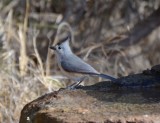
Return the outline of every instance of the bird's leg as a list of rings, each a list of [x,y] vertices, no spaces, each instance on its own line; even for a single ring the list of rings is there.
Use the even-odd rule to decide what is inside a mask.
[[[72,84],[68,86],[67,85],[67,89],[73,90],[74,89],[79,86],[79,85],[83,80],[84,82],[84,79],[88,76],[84,76],[79,78],[74,78],[74,81],[76,81]]]

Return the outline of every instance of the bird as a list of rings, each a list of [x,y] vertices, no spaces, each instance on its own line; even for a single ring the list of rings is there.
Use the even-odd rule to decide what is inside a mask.
[[[112,81],[116,81],[116,78],[109,75],[98,72],[96,69],[89,64],[84,61],[79,57],[73,53],[70,46],[71,36],[66,36],[62,41],[58,43],[54,46],[50,46],[50,49],[54,50],[55,52],[57,62],[60,69],[63,75],[64,75],[75,82],[66,88],[73,89],[79,86],[79,85],[86,77],[91,76],[97,76],[103,78],[108,79]]]

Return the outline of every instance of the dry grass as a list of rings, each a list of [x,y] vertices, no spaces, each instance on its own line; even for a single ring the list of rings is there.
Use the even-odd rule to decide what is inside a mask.
[[[13,17],[13,11],[11,10],[18,2],[13,1],[5,7],[2,12],[8,16],[0,19],[0,43],[3,43],[0,52],[0,69],[1,67],[0,76],[0,123],[17,123],[19,120],[20,112],[25,104],[35,99],[43,94],[66,86],[63,74],[62,76],[57,66],[54,56],[51,58],[52,54],[50,50],[46,48],[48,52],[46,54],[45,53],[46,57],[45,61],[42,54],[40,54],[42,46],[41,48],[39,44],[43,44],[42,39],[39,38],[42,33],[39,33],[44,29],[38,28],[42,26],[42,25],[37,26],[30,25],[28,20],[29,16],[29,3],[26,4],[25,17],[22,23],[18,23]],[[61,35],[61,30],[63,33],[63,28],[67,28],[72,34],[73,41],[71,45],[75,53],[86,61],[92,65],[99,71],[103,73],[108,73],[114,76],[124,76],[133,73],[139,72],[156,64],[160,63],[160,59],[159,54],[160,45],[159,41],[160,39],[159,32],[160,34],[160,29],[155,30],[152,34],[145,39],[141,44],[120,50],[118,46],[113,47],[109,49],[106,48],[107,43],[124,38],[119,34],[129,29],[125,29],[133,24],[128,24],[114,27],[115,21],[113,21],[113,28],[109,30],[104,26],[101,36],[102,35],[99,39],[100,41],[93,40],[94,38],[95,32],[91,33],[90,40],[87,35],[86,39],[82,39],[74,40],[74,35],[81,35],[81,32],[88,34],[88,30],[92,32],[93,28],[85,28],[85,24],[87,25],[92,24],[91,26],[95,26],[93,22],[94,18],[91,21],[86,20],[80,25],[81,27],[75,29],[71,28],[70,24],[65,22],[58,26],[54,25],[49,25],[50,28],[58,30],[54,42],[52,43],[51,38],[48,44],[53,45],[57,43],[58,39]],[[84,84],[94,84],[92,83],[102,80],[99,78],[91,78]],[[60,15],[55,14],[55,19],[58,20],[63,15],[59,14]],[[30,57],[31,55],[36,58],[37,62]],[[114,16],[118,18],[118,15],[114,15]],[[45,28],[48,27],[46,23]],[[48,34],[51,32],[47,32],[46,36]],[[107,29],[104,31],[105,27]],[[114,17],[111,18],[114,20]],[[87,41],[80,41],[85,40]]]
[[[20,27],[19,26],[19,30],[15,31],[16,30],[12,23],[12,11],[11,11],[6,19],[7,20],[0,20],[0,25],[3,43],[3,46],[0,54],[1,60],[0,69],[1,67],[0,78],[0,113],[0,122],[12,123],[17,122],[18,122],[20,114],[20,112],[24,105],[34,99],[43,94],[57,89],[64,86],[62,82],[62,85],[57,78],[52,76],[49,76],[45,75],[45,69],[37,49],[36,40],[37,42],[38,31],[34,29],[32,29],[33,34],[31,38],[33,43],[35,53],[34,54],[36,57],[38,61],[38,65],[35,65],[35,64],[32,59],[30,59],[27,55],[26,42],[26,33],[27,29]],[[19,50],[20,54],[17,59],[15,50],[11,48],[13,44],[12,39],[16,39],[13,41],[15,41],[20,44]]]

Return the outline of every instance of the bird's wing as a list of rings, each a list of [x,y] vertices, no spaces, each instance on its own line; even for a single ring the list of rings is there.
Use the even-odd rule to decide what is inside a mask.
[[[86,74],[96,74],[94,75],[99,74],[93,67],[86,63],[81,59],[78,57],[74,55],[71,56],[66,58],[64,62],[64,60],[61,61],[61,65],[64,70],[68,72],[72,72]]]

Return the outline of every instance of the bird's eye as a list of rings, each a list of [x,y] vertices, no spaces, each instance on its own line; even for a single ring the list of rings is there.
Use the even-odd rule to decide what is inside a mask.
[[[61,49],[60,45],[59,47],[58,45],[58,49]]]

